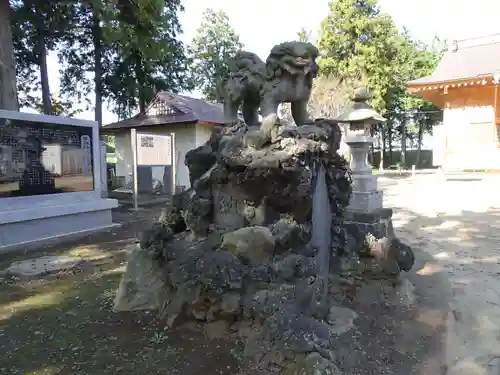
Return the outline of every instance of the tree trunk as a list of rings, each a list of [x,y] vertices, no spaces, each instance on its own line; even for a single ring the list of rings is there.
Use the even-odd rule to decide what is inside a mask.
[[[100,23],[100,19],[97,10],[92,6],[93,18],[93,25],[92,32],[94,48],[94,70],[95,74],[94,79],[95,101],[95,120],[101,127],[102,123],[102,56],[102,31]]]
[[[145,73],[142,64],[142,58],[139,53],[136,53],[135,72],[137,82],[138,86],[138,95],[139,109],[140,113],[145,113],[147,102],[146,104],[145,85],[146,84]]]
[[[38,12],[36,8],[33,8],[34,16],[35,16],[36,28],[38,36],[37,45],[37,50],[39,59],[40,77],[41,82],[42,94],[43,113],[48,115],[52,114],[52,109],[50,89],[48,76],[47,57],[47,51],[45,43],[45,30],[43,16]]]
[[[380,127],[381,143],[381,152],[379,170],[383,170],[384,168],[384,161],[386,149],[386,137],[385,128],[383,125]]]
[[[406,125],[407,125],[406,121],[406,117],[404,117],[402,121],[401,136],[401,161],[400,161],[403,168],[407,167],[406,166],[406,142],[407,138]]]
[[[11,11],[9,3],[9,0],[0,0],[0,109],[2,109],[18,111],[19,107],[18,102],[16,84],[16,76],[15,63],[10,16],[11,16]]]
[[[420,164],[421,150],[423,135],[424,130],[424,126],[420,121],[419,125],[418,140],[417,151],[416,160],[415,162],[416,168],[419,168]]]
[[[387,137],[389,153],[389,165],[393,165],[393,151],[392,147],[393,135],[392,127],[390,125],[387,130]]]

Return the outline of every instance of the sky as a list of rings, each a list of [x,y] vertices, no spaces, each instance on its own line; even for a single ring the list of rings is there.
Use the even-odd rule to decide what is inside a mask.
[[[302,28],[317,33],[320,23],[328,14],[328,0],[255,0],[251,1],[233,0],[211,0],[204,2],[197,0],[184,0],[185,11],[180,17],[184,33],[182,40],[188,43],[194,36],[206,7],[226,12],[232,25],[247,50],[254,52],[264,59],[273,46],[285,41],[295,40],[298,31]],[[406,27],[414,37],[426,42],[432,41],[434,35],[450,40],[481,36],[500,33],[500,23],[498,19],[500,12],[500,0],[490,0],[460,1],[454,0],[378,0],[383,11],[390,14],[399,28]],[[49,80],[52,93],[57,93],[59,85],[57,56],[50,54],[48,59],[49,71]],[[104,110],[103,117],[104,124],[116,121],[116,116],[108,110]],[[75,116],[80,118],[93,119],[94,115],[91,110]],[[200,6],[201,2],[207,5]]]

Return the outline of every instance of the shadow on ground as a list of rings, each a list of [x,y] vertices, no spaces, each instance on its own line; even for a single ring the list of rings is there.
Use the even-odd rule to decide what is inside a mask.
[[[82,240],[75,244],[42,250],[43,254],[82,252],[88,261],[78,271],[29,280],[7,279],[0,284],[0,349],[3,353],[0,373],[19,374],[77,375],[118,374],[183,374],[187,375],[212,374],[257,374],[244,369],[239,343],[231,340],[209,343],[202,334],[186,327],[165,331],[152,314],[114,313],[110,310],[118,283],[124,268],[124,247],[160,213],[153,210],[137,213],[117,212],[124,225],[122,229]],[[340,337],[336,350],[337,361],[344,375],[365,374],[400,374],[423,375],[445,374],[444,353],[448,307],[452,292],[447,275],[448,270],[442,267],[434,252],[429,250],[428,236],[416,235],[411,238],[417,259],[415,269],[404,275],[400,283],[407,287],[396,289],[393,284],[382,280],[361,281],[338,288],[334,296],[339,303],[356,311],[359,315],[356,328]],[[426,222],[439,226],[443,218],[427,218],[408,211],[402,212],[408,219],[399,230],[402,234],[412,232],[417,223]],[[472,218],[462,230],[470,236],[481,221]],[[29,254],[0,260],[2,265],[33,255]],[[414,289],[406,283],[405,278],[415,285]],[[456,234],[457,230],[450,229],[450,234]],[[435,237],[445,236],[444,231]]]
[[[166,373],[193,375],[202,373],[234,375],[238,370],[238,352],[234,343],[220,342],[209,343],[202,335],[186,328],[166,331],[153,314],[125,313],[116,314],[112,312],[113,299],[125,266],[122,241],[117,244],[108,244],[105,250],[97,246],[91,251],[87,249],[84,257],[90,259],[81,268],[68,272],[33,279],[5,278],[0,285],[0,349],[2,353],[0,373],[17,374],[75,375],[80,374],[162,374]]]
[[[391,283],[381,280],[366,280],[355,285],[349,290],[344,291],[345,297],[342,304],[356,311],[359,315],[355,329],[341,337],[336,353],[339,361],[339,367],[344,371],[343,375],[366,374],[408,374],[417,375],[442,374],[445,368],[443,363],[446,320],[448,310],[449,288],[446,280],[440,272],[421,275],[420,271],[435,263],[433,258],[420,248],[414,247],[417,263],[412,271],[403,275],[395,288]]]
[[[137,235],[159,217],[161,206],[132,213],[125,209],[114,210],[114,221],[122,224],[121,228],[100,234],[89,236],[70,244],[45,248],[33,253],[3,255],[0,259],[0,269],[5,269],[11,262],[40,256],[62,254],[80,257],[85,260],[81,267],[73,270],[43,277],[26,279],[18,278],[0,278],[0,349],[2,356],[0,363],[0,373],[33,375],[156,374],[173,374],[198,375],[202,373],[211,374],[233,375],[239,372],[241,357],[238,342],[208,342],[201,333],[186,326],[166,332],[155,315],[150,313],[113,313],[112,308],[114,296],[125,267],[125,246],[135,241]]]
[[[498,347],[500,328],[500,285],[498,281],[500,277],[499,265],[500,261],[500,208],[486,208],[478,211],[464,210],[456,210],[452,213],[441,212],[433,216],[424,217],[407,210],[398,210],[397,214],[402,236],[422,245],[431,261],[415,273],[414,281],[425,298],[439,301],[442,295],[447,295],[446,341],[442,346],[447,349],[443,352],[443,373],[448,375],[463,374],[486,375],[500,373],[500,366],[495,363],[500,354]],[[425,285],[430,277],[438,277],[438,284]]]

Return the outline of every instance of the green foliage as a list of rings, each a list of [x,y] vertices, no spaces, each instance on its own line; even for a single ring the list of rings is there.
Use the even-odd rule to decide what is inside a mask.
[[[361,1],[357,0],[339,0],[329,3],[330,10],[329,14],[322,24],[322,30],[319,42],[319,47],[322,57],[319,62],[321,71],[325,74],[334,74],[339,77],[367,77],[367,85],[373,95],[372,106],[383,114],[388,108],[388,92],[392,82],[392,77],[399,67],[393,63],[398,54],[399,34],[390,16],[381,13],[376,0]]]
[[[50,112],[50,92],[47,75],[46,54],[57,49],[61,67],[60,73],[62,102],[86,103],[88,108],[91,103],[88,93],[95,92],[96,118],[101,118],[101,104],[104,99],[110,101],[112,108],[122,118],[132,115],[137,109],[144,111],[147,104],[160,89],[175,92],[192,88],[187,75],[188,66],[183,44],[178,38],[181,30],[177,14],[183,9],[179,0],[81,0],[73,2],[44,2],[40,0],[13,0],[11,4],[13,12],[13,30],[19,93],[21,106],[30,106],[36,109],[40,88],[46,113]]]
[[[39,91],[43,88],[43,111],[58,114],[75,114],[68,104],[91,104],[89,93],[96,92],[95,102],[109,101],[114,112],[121,118],[132,116],[137,109],[144,111],[148,103],[160,89],[176,92],[198,87],[207,100],[220,101],[223,97],[223,88],[229,72],[228,61],[242,46],[239,36],[235,32],[224,12],[207,9],[186,57],[183,44],[178,37],[181,32],[178,15],[183,9],[180,0],[82,0],[71,2],[44,2],[40,0],[11,0],[15,56],[17,60],[17,76],[20,104],[40,110]],[[372,105],[389,120],[381,130],[393,137],[404,136],[415,137],[431,130],[433,124],[440,120],[440,110],[421,98],[407,94],[406,83],[412,79],[431,74],[440,58],[444,44],[437,37],[430,47],[414,40],[406,30],[400,33],[389,15],[380,11],[377,0],[336,0],[329,3],[330,12],[322,24],[318,46],[322,55],[319,61],[321,75],[315,84],[309,108],[313,116],[332,116],[345,101],[346,92],[362,84],[367,85],[373,96]],[[61,65],[61,100],[50,101],[50,92],[46,75],[38,73],[47,53],[57,49]],[[303,28],[297,35],[299,40],[311,42],[311,32]],[[407,132],[401,131],[406,123]]]
[[[50,2],[39,0],[15,0],[11,2],[12,12],[12,26],[14,53],[16,58],[17,86],[20,106],[25,107],[34,101],[36,91],[42,89],[44,108],[43,112],[50,113],[50,93],[47,75],[42,73],[47,71],[46,53],[55,49],[73,19],[71,4],[66,2]],[[37,71],[42,72],[37,77]]]
[[[115,138],[114,136],[104,135],[104,139],[106,146],[106,152],[109,153],[115,153],[116,151],[116,145]]]
[[[59,55],[63,67],[61,71],[62,83],[62,91],[66,96],[89,102],[85,94],[93,90],[99,90],[101,97],[96,99],[109,101],[113,110],[121,118],[131,117],[138,108],[142,113],[158,91],[165,90],[177,92],[191,87],[187,78],[187,63],[183,45],[178,39],[181,29],[177,14],[183,9],[179,0],[141,0],[133,1],[85,0],[76,4],[78,23],[67,34]],[[92,82],[88,72],[99,72],[100,79],[96,79]]]
[[[203,20],[198,29],[195,37],[192,41],[189,50],[189,54],[192,61],[191,68],[193,81],[196,87],[200,89],[205,98],[212,101],[222,101],[224,96],[224,88],[229,72],[228,62],[243,46],[233,28],[230,24],[227,14],[221,11],[216,12],[211,9],[207,9],[203,15]]]
[[[330,12],[322,24],[322,30],[319,42],[321,57],[319,61],[321,74],[326,75],[333,74],[342,79],[363,78],[372,95],[371,105],[387,118],[387,122],[376,129],[381,132],[391,148],[391,142],[396,138],[417,136],[420,142],[424,131],[430,132],[434,124],[440,120],[440,109],[422,99],[409,94],[406,87],[408,81],[431,74],[435,68],[441,56],[443,42],[436,38],[431,47],[412,39],[406,29],[400,33],[390,16],[381,12],[378,6],[377,0],[337,0],[329,3]],[[403,127],[411,123],[415,124],[416,134]]]
[[[74,104],[70,101],[62,101],[56,98],[52,98],[51,103],[52,107],[51,114],[56,116],[73,117],[80,113],[84,111],[81,109],[75,109]],[[40,113],[44,112],[43,104],[39,100],[30,104],[29,107],[34,109]]]
[[[133,2],[126,0],[120,0],[112,16],[113,21],[108,31],[113,51],[113,57],[109,69],[109,74],[104,80],[105,86],[109,92],[109,98],[115,104],[114,111],[122,117],[130,116],[137,107],[143,113],[148,102],[152,100],[158,91],[167,90],[174,93],[191,88],[187,73],[188,66],[183,44],[177,37],[181,32],[181,28],[178,18],[178,12],[183,10],[180,0],[137,0]]]
[[[405,48],[407,59],[406,69],[405,73],[402,77],[401,87],[399,95],[394,101],[393,107],[395,113],[404,113],[404,124],[413,123],[417,125],[417,131],[408,131],[406,136],[413,137],[422,137],[423,132],[431,133],[434,125],[442,120],[442,112],[440,108],[418,96],[409,94],[405,86],[408,81],[425,76],[431,75],[435,69],[441,57],[443,49],[443,45],[441,41],[436,38],[433,44],[429,46],[419,41],[414,41],[406,30],[404,36]]]
[[[58,49],[58,55],[60,66],[60,88],[62,96],[75,102],[86,104],[87,109],[89,109],[91,102],[88,94],[96,89],[95,85],[90,74],[98,69],[105,72],[110,65],[111,51],[102,34],[97,41],[102,48],[100,62],[100,66],[95,66],[95,47],[94,32],[99,31],[95,29],[95,23],[104,27],[108,26],[109,19],[107,15],[109,12],[110,3],[96,0],[85,0],[87,1],[74,2],[73,7],[74,17],[71,27],[65,32]],[[102,92],[106,98],[107,93]]]

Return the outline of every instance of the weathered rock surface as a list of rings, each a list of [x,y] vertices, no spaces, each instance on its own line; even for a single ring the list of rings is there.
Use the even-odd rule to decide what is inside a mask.
[[[246,263],[257,265],[271,258],[274,254],[275,240],[270,230],[266,227],[252,226],[239,229],[225,234],[222,241],[221,248],[222,249],[230,252]]]
[[[114,312],[126,311],[149,310],[156,310],[160,308],[166,297],[165,294],[167,291],[161,276],[161,272],[152,252],[142,249],[136,243],[129,246],[128,260],[126,271],[120,283],[115,299]]]

